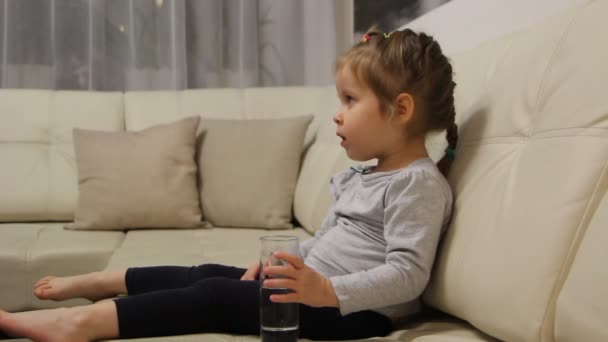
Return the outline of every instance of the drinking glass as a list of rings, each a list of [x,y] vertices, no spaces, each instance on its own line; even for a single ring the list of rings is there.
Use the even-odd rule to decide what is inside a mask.
[[[285,294],[292,291],[286,288],[267,288],[262,285],[260,289],[260,333],[262,342],[286,342],[297,341],[298,336],[299,314],[299,307],[298,303],[276,303],[270,301],[270,295],[275,294]],[[261,245],[260,252],[260,281],[263,283],[265,279],[270,279],[271,277],[265,275],[264,268],[269,266],[284,265],[288,263],[274,257],[273,253],[279,251],[285,252],[299,257],[299,242],[298,238],[294,236],[278,235],[264,236],[260,238]],[[272,276],[272,278],[280,278],[284,276]]]

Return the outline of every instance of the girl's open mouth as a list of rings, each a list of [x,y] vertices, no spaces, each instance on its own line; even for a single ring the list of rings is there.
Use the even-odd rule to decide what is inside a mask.
[[[346,138],[340,134],[338,133],[335,134],[342,139],[340,144],[343,148],[344,147],[346,142]]]

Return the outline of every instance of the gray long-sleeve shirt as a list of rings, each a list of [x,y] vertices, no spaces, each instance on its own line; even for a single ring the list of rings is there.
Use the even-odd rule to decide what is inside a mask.
[[[370,172],[371,166],[352,167],[331,177],[330,190],[335,200],[321,226],[314,236],[301,244],[301,253],[306,264],[330,279],[340,303],[340,310],[343,315],[362,310],[374,310],[395,320],[419,310],[419,298],[428,282],[439,239],[449,220],[452,208],[452,193],[449,185],[430,158],[422,158],[401,169],[387,172]]]

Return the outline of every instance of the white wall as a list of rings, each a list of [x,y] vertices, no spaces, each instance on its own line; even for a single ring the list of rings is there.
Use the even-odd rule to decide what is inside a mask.
[[[531,26],[566,9],[586,3],[591,0],[453,0],[403,26],[399,29],[407,27],[417,31],[423,31],[433,35],[448,56],[474,47],[484,42],[511,32]]]

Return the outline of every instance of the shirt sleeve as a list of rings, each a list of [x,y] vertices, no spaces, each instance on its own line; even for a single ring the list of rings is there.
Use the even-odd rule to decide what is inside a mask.
[[[301,258],[304,259],[317,241],[331,228],[337,224],[337,216],[334,209],[337,202],[343,192],[346,185],[355,173],[354,169],[350,168],[348,169],[336,174],[330,178],[329,184],[329,188],[333,201],[333,202],[321,225],[312,238],[303,241],[300,245],[300,250]]]
[[[446,212],[446,204],[452,202],[446,196],[433,176],[420,173],[412,173],[392,180],[385,192],[384,201],[384,236],[386,243],[386,257],[383,265],[365,271],[329,278],[340,302],[340,310],[343,315],[353,312],[384,307],[411,301],[419,297],[428,283]]]

